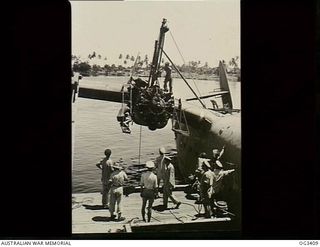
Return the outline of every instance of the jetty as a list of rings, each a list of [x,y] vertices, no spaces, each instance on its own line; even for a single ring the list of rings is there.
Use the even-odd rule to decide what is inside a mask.
[[[210,231],[235,230],[232,217],[224,217],[205,219],[203,205],[195,203],[196,199],[187,199],[186,194],[182,191],[175,191],[174,195],[181,203],[180,207],[176,210],[174,205],[169,199],[168,209],[163,210],[161,197],[154,201],[151,222],[143,222],[141,214],[141,209],[142,201],[139,193],[133,193],[127,196],[123,196],[122,207],[122,215],[126,219],[122,221],[111,220],[109,210],[105,209],[101,206],[101,193],[85,193],[73,194],[72,199],[72,234],[94,234],[123,233],[146,232],[171,232],[194,231]]]

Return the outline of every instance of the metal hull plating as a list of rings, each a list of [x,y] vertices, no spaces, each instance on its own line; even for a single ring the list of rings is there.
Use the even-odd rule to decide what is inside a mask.
[[[241,204],[241,113],[223,114],[210,110],[204,109],[200,110],[199,107],[185,107],[182,108],[185,114],[185,122],[180,124],[180,127],[185,130],[188,129],[188,132],[175,131],[175,137],[177,149],[177,165],[182,177],[186,178],[193,173],[198,166],[198,158],[200,153],[205,152],[208,154],[209,158],[211,158],[213,149],[220,149],[225,145],[225,151],[221,159],[225,169],[235,169],[235,171],[223,179],[223,190],[224,197],[233,213],[240,216]]]
[[[226,147],[225,151],[221,159],[227,169],[231,167],[240,168],[241,158],[241,114],[233,112],[232,114],[227,113],[225,114],[216,111],[205,109],[201,109],[198,107],[189,105],[185,102],[183,103],[182,111],[184,111],[185,117],[185,121],[181,121],[180,126],[183,131],[175,131],[175,136],[178,154],[178,167],[184,178],[189,176],[188,175],[193,174],[198,164],[197,158],[201,152],[206,152],[210,158],[213,149],[220,149],[224,146]]]
[[[186,106],[181,108],[185,114],[186,122],[181,122],[181,129],[185,130],[189,129],[189,134],[182,133],[179,131],[175,131],[175,135],[178,152],[179,169],[186,178],[190,174],[192,174],[197,167],[197,158],[201,152],[206,152],[210,156],[212,153],[212,149],[216,148],[221,149],[225,144],[226,148],[222,158],[227,165],[240,166],[241,158],[241,113],[224,114],[210,110],[192,106]]]

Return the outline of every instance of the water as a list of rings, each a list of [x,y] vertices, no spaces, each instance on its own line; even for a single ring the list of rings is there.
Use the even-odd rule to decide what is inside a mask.
[[[104,156],[104,150],[109,147],[112,151],[111,159],[117,161],[122,157],[132,185],[137,185],[140,175],[135,171],[138,169],[139,155],[140,129],[141,131],[141,151],[140,162],[143,163],[150,159],[154,159],[158,154],[159,147],[164,146],[168,152],[176,149],[174,135],[171,129],[171,121],[169,121],[166,127],[162,129],[154,131],[150,131],[146,126],[130,125],[131,130],[131,134],[123,134],[117,121],[116,117],[121,105],[120,103],[109,102],[82,98],[78,98],[75,104],[73,105],[75,113],[74,134],[74,150],[72,174],[73,193],[78,193],[99,192],[101,189],[101,171],[95,166]],[[127,81],[129,78],[100,76],[98,77],[84,77],[79,83],[83,85],[95,87],[105,87],[106,83],[111,87],[120,88],[123,82]],[[183,99],[190,97],[194,97],[192,93],[181,79],[174,79],[173,85],[175,97],[180,97]],[[203,95],[218,87],[218,82],[214,81],[195,81],[202,95]],[[233,96],[234,108],[240,108],[240,82],[230,82],[230,89]],[[211,107],[209,100],[205,100],[206,104]],[[194,88],[193,80],[190,80],[190,84]],[[195,101],[194,104],[200,104]]]

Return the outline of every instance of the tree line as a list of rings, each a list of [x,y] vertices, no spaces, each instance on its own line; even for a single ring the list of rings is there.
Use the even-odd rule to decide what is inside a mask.
[[[96,75],[100,74],[107,75],[114,73],[126,71],[134,69],[134,73],[146,73],[149,71],[151,64],[148,55],[140,56],[141,55],[135,56],[128,54],[125,55],[121,53],[118,57],[119,61],[119,65],[111,64],[107,63],[107,57],[102,58],[102,56],[94,51],[90,54],[84,60],[80,56],[72,55],[72,68],[74,72],[78,72],[84,75]],[[210,75],[218,73],[217,67],[210,67],[207,62],[202,63],[199,59],[199,61],[190,61],[186,64],[176,65],[180,72],[185,73],[193,73],[201,75]],[[223,61],[229,71],[240,71],[238,63],[239,63],[239,56],[234,57],[227,63]],[[98,64],[92,64],[92,60],[93,58],[103,61],[104,65],[102,66]],[[166,62],[163,57],[160,64],[162,65]]]

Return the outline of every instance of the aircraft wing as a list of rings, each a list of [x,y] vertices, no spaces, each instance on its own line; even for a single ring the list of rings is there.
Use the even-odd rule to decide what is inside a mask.
[[[106,101],[117,102],[121,103],[122,101],[122,94],[121,90],[111,89],[102,89],[96,88],[80,87],[79,90],[78,97],[80,97],[98,100],[102,100]]]
[[[79,75],[79,73],[75,73],[72,80],[72,85],[73,103],[77,97],[87,98],[97,100],[101,100],[122,103],[123,99],[127,99],[128,96],[126,91],[122,94],[123,87],[124,85],[118,82],[106,82],[95,80],[86,79]]]

